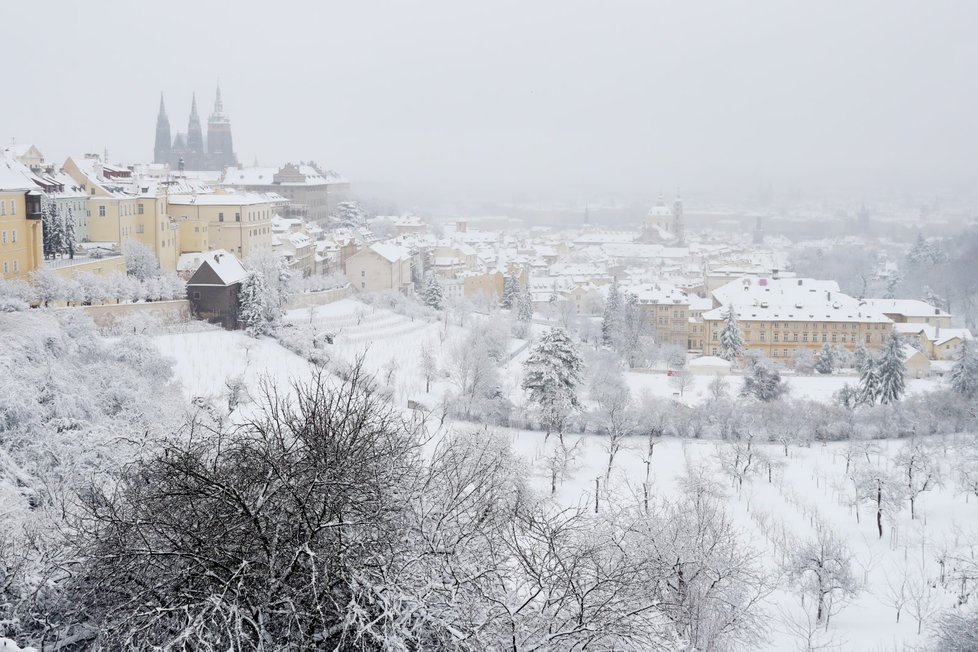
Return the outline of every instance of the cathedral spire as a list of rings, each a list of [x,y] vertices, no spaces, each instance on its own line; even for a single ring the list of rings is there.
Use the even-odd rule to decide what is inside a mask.
[[[221,96],[221,91],[219,83],[216,88],[216,92],[214,108],[213,112],[215,116],[221,116],[223,113],[223,104]]]
[[[154,163],[166,163],[169,161],[171,149],[170,130],[169,122],[166,114],[163,96],[161,92],[159,111],[156,128],[154,152]]]
[[[187,148],[189,157],[187,163],[189,169],[203,169],[204,162],[203,157],[205,151],[202,131],[198,114],[196,103],[195,92],[192,97],[192,105],[189,119],[187,135]]]

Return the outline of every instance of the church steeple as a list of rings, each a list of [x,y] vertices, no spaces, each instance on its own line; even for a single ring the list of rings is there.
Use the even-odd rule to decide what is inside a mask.
[[[169,161],[171,146],[170,127],[165,108],[163,95],[161,92],[159,111],[157,121],[154,151],[154,163],[166,163]]]
[[[192,105],[189,119],[187,135],[187,146],[189,158],[187,162],[189,169],[202,169],[204,155],[205,151],[202,131],[197,109],[195,92],[192,99]]]
[[[216,88],[216,93],[213,113],[213,117],[223,117],[223,102],[222,102],[220,85],[218,84]]]

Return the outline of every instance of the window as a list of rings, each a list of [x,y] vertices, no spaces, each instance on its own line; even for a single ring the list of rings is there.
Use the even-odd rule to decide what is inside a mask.
[[[783,357],[788,357],[788,349],[783,349]]]
[[[240,222],[241,220],[241,216],[239,212],[236,212],[235,215],[235,220],[236,222]]]
[[[10,214],[12,215],[16,215],[16,205],[14,201],[15,200],[10,200]]]
[[[778,333],[774,333],[773,336],[773,341],[775,342],[779,342],[779,335]]]
[[[105,217],[106,214],[105,205],[99,205],[98,209],[98,213],[99,217]]]
[[[192,298],[195,300],[199,300],[201,296],[199,291],[194,291],[192,294]]]
[[[798,342],[799,340],[799,335],[798,333],[794,333],[793,336],[794,342]]]
[[[140,204],[138,206],[138,213],[139,215],[143,215],[144,213],[144,205]]]
[[[365,270],[361,270],[361,277],[365,277]]]
[[[13,263],[13,272],[15,272],[15,273],[19,271],[19,262],[16,260],[14,260]]]
[[[822,343],[827,342],[827,335],[828,334],[824,333],[822,335]],[[834,340],[834,337],[833,338]]]
[[[778,357],[779,355],[779,354],[778,350],[774,349],[772,352],[773,357]]]
[[[4,274],[5,274],[9,273],[8,264],[6,261],[3,264],[3,270]]]
[[[2,231],[2,238],[0,238],[0,242],[1,240],[3,244],[6,244],[8,239],[7,236],[7,231]]]
[[[361,286],[362,289],[365,288],[365,282],[363,282],[362,281]]]
[[[871,334],[867,333],[865,336],[865,339],[866,343],[870,343],[871,341]]]
[[[808,334],[806,333],[804,333],[802,337],[802,341],[804,342],[808,342]]]
[[[6,203],[1,200],[0,201],[0,216],[5,216],[6,214]]]
[[[223,222],[224,220],[224,214],[223,212],[219,212],[218,214],[219,222]]]
[[[18,230],[14,229],[12,231],[12,241],[13,243],[17,243],[17,231]]]

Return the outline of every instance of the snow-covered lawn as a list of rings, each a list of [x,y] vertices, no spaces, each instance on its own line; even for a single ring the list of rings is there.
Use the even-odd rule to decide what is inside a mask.
[[[861,504],[858,523],[852,499],[854,485],[846,479],[846,443],[816,444],[809,448],[790,447],[786,458],[779,445],[755,444],[774,464],[770,483],[766,471],[748,478],[739,493],[720,469],[717,453],[730,445],[715,441],[666,439],[656,444],[652,462],[653,496],[676,496],[677,481],[689,464],[707,464],[726,493],[725,500],[746,541],[758,548],[767,568],[776,575],[796,539],[811,538],[816,520],[822,520],[843,537],[854,556],[854,570],[864,589],[833,616],[828,630],[817,635],[836,650],[891,650],[922,643],[911,607],[906,606],[898,625],[894,608],[885,605],[888,579],[921,573],[936,586],[928,590],[933,611],[953,605],[954,593],[939,583],[942,553],[973,554],[978,541],[978,500],[967,501],[950,480],[919,497],[916,520],[911,520],[906,503],[894,518],[886,518],[883,539],[879,538],[870,504]],[[295,323],[311,320],[336,336],[329,355],[348,361],[362,355],[366,368],[385,382],[389,376],[397,404],[403,407],[409,397],[435,405],[451,384],[442,377],[425,396],[421,349],[428,346],[445,366],[449,345],[465,332],[456,325],[420,321],[346,299],[326,306],[291,311],[286,318]],[[176,375],[188,396],[221,396],[226,379],[241,376],[252,392],[263,376],[280,386],[309,376],[310,365],[269,338],[253,339],[242,333],[214,331],[161,336],[154,340],[164,355],[174,358]],[[567,435],[566,442],[579,448],[569,477],[559,486],[554,499],[564,505],[593,505],[596,478],[600,478],[601,505],[638,500],[645,471],[639,452],[647,443],[636,439],[617,457],[609,484],[603,479],[608,460],[603,437]],[[802,613],[797,591],[784,579],[767,601],[771,639],[764,650],[799,650],[799,638],[787,631],[785,613]],[[545,443],[540,432],[505,430],[517,452],[530,463],[536,488],[549,493],[550,474],[545,465],[547,447],[554,446],[555,438]],[[788,377],[794,395],[825,401],[852,376]],[[669,397],[677,390],[664,374],[629,373],[626,378],[633,392]],[[515,397],[520,396],[519,380],[528,350],[523,350],[501,368],[504,387]],[[886,441],[856,463],[887,466],[904,441]],[[698,403],[706,398],[712,376],[697,376],[682,400]],[[934,443],[948,479],[954,452],[948,441]],[[922,392],[937,387],[939,380],[911,380],[908,384],[910,392]],[[729,376],[728,391],[737,392],[742,381],[739,376]],[[478,428],[477,424],[457,424],[453,428]],[[509,351],[517,351],[521,342],[512,342]]]

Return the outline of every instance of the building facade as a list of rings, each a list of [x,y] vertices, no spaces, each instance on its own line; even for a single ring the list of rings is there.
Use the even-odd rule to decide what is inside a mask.
[[[43,259],[41,205],[42,192],[22,174],[8,163],[6,159],[0,159],[0,277],[5,280],[22,279],[40,267]]]

